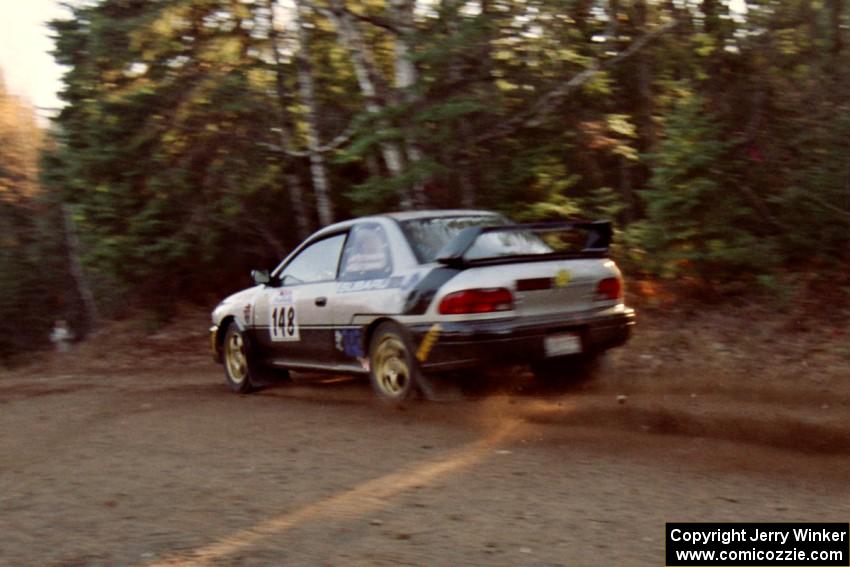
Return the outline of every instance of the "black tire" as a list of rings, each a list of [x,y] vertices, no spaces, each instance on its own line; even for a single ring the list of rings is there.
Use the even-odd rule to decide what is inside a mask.
[[[552,391],[565,390],[592,381],[601,371],[603,353],[594,353],[548,359],[532,364],[531,369],[535,378],[535,384],[542,389]]]
[[[393,406],[400,406],[418,397],[420,384],[420,369],[413,353],[412,343],[404,328],[394,322],[386,322],[379,325],[372,336],[369,349],[370,369],[370,380],[372,388],[380,401]]]
[[[246,394],[256,390],[263,384],[268,382],[268,376],[269,372],[258,364],[253,355],[249,338],[244,333],[236,324],[229,325],[225,334],[222,349],[223,364],[226,381],[230,389],[235,393]]]

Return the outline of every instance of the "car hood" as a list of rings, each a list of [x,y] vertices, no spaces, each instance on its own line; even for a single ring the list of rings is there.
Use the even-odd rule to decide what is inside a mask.
[[[235,293],[225,298],[220,304],[221,305],[245,301],[251,301],[253,297],[264,285],[257,285],[250,288],[245,289]]]
[[[212,312],[212,316],[213,322],[217,324],[224,316],[237,308],[253,302],[254,297],[263,286],[258,285],[237,292],[227,297],[220,302]]]

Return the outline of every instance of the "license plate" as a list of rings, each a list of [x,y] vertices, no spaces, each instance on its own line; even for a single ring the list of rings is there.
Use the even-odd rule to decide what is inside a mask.
[[[563,333],[546,336],[544,339],[544,348],[546,357],[550,357],[581,353],[582,351],[581,339],[579,335],[572,333]]]

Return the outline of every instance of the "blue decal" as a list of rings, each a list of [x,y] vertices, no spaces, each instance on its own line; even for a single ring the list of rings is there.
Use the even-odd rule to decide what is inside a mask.
[[[362,333],[361,329],[343,329],[335,332],[335,341],[337,349],[343,351],[347,356],[354,357],[364,357],[365,355],[362,343]]]

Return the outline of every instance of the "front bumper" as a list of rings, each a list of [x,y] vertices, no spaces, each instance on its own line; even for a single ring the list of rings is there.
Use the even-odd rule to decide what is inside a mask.
[[[568,332],[580,336],[582,353],[600,352],[624,344],[630,337],[632,327],[635,323],[635,312],[631,307],[618,310],[609,310],[498,320],[440,323],[438,329],[432,324],[418,324],[410,326],[420,363],[423,369],[434,371],[495,364],[519,364],[532,363],[546,358],[544,343],[547,335]]]
[[[212,356],[215,362],[221,363],[223,359],[222,353],[218,339],[218,329],[219,329],[217,325],[212,325],[209,330],[210,336],[210,347]]]

